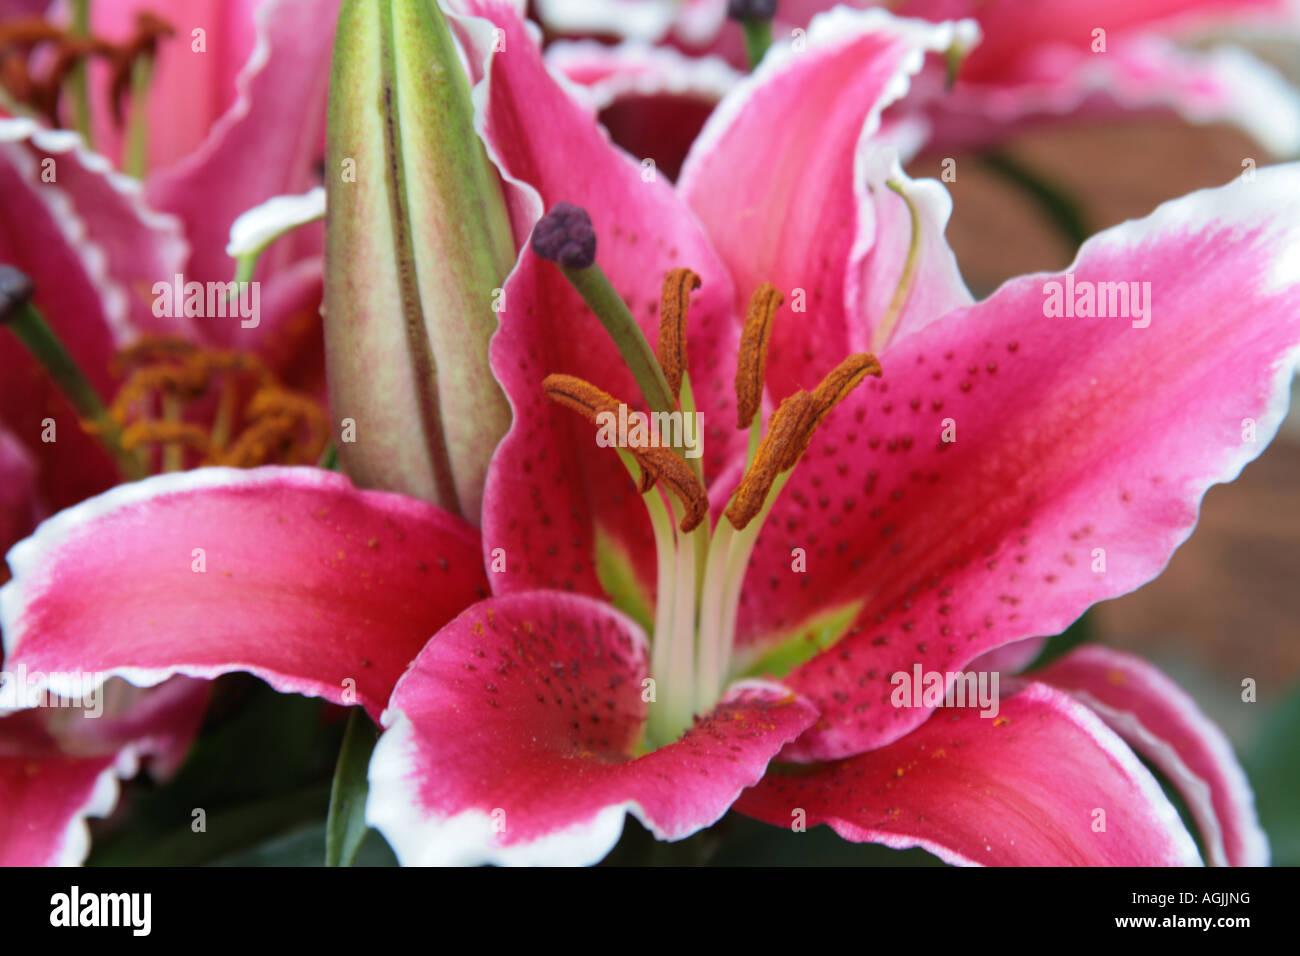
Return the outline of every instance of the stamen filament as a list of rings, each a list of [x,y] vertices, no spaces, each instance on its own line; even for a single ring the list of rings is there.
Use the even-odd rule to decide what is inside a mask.
[[[560,264],[561,271],[595,314],[610,336],[641,390],[646,401],[653,412],[670,412],[676,410],[676,403],[665,375],[646,337],[630,311],[597,263],[585,268],[570,268]]]
[[[677,536],[675,598],[667,667],[662,679],[667,692],[657,706],[656,712],[660,719],[655,727],[655,739],[666,742],[677,739],[693,720],[695,696],[694,674],[696,655],[695,553],[699,534],[698,530]]]
[[[123,160],[123,170],[137,179],[144,179],[148,164],[148,113],[147,102],[153,67],[153,57],[147,54],[142,56],[131,66],[131,112]]]
[[[737,614],[742,587],[751,557],[761,530],[783,488],[793,473],[793,468],[782,473],[774,480],[763,507],[755,519],[733,536],[729,549],[725,573],[725,592],[719,618],[722,627],[718,636],[720,684],[726,680],[730,670],[735,637]]]
[[[163,445],[163,472],[174,472],[182,470],[184,462],[184,447],[176,441]],[[181,403],[175,396],[165,395],[162,399],[162,409],[164,422],[181,424]]]
[[[74,65],[67,81],[71,97],[74,129],[82,136],[88,150],[94,150],[94,141],[90,115],[90,104],[88,86],[88,71],[86,62],[82,59]],[[90,0],[72,0],[72,33],[79,37],[88,38],[90,33]]]
[[[696,704],[698,710],[703,711],[711,706],[723,682],[722,664],[723,652],[722,646],[723,624],[721,617],[726,587],[726,573],[731,545],[736,529],[724,515],[719,521],[709,548],[700,601],[699,632],[699,650],[697,671]]]

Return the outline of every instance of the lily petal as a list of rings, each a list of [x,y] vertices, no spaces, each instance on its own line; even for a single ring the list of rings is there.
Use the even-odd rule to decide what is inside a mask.
[[[702,287],[693,294],[688,327],[689,368],[697,407],[702,416],[705,472],[711,475],[742,451],[744,436],[736,430],[732,379],[738,336],[731,282],[700,227],[668,184],[658,177],[644,179],[638,163],[611,145],[592,117],[548,74],[533,39],[508,5],[481,0],[464,5],[496,24],[507,52],[492,54],[495,34],[478,19],[460,20],[462,39],[475,60],[491,57],[486,78],[475,90],[478,126],[511,191],[527,200],[514,206],[517,238],[522,247],[541,210],[565,200],[588,210],[598,237],[597,260],[652,342],[657,340],[657,313],[663,276],[673,267],[688,266],[702,278]],[[507,571],[492,576],[494,592],[550,587],[601,595],[594,560],[596,534],[607,534],[637,570],[649,594],[653,592],[654,550],[649,522],[627,474],[612,451],[597,446],[592,428],[546,399],[541,382],[550,373],[571,373],[636,406],[637,386],[606,333],[557,268],[525,248],[505,287],[505,305],[490,353],[493,368],[512,405],[514,419],[489,468],[483,522],[485,547],[506,549]]]
[[[688,150],[716,105],[743,76],[722,58],[712,56],[690,57],[672,48],[652,47],[629,41],[613,47],[590,40],[553,42],[546,49],[546,64],[580,87],[614,142],[635,156],[653,159],[658,172],[676,180]]]
[[[1138,657],[1105,647],[1094,645],[1081,647],[1033,674],[1034,678],[1066,691],[1093,710],[1138,752],[1157,766],[1181,792],[1200,828],[1210,865],[1265,866],[1269,864],[1269,846],[1255,811],[1251,787],[1224,734],[1180,687],[1151,665]]]
[[[1066,117],[1073,120],[1114,118],[1118,115],[1173,111],[1192,124],[1233,122],[1275,156],[1290,157],[1300,150],[1300,97],[1279,72],[1240,48],[1223,45],[1207,51],[1188,50],[1162,36],[1143,34],[1112,39],[1104,55],[1055,44],[1022,52],[1013,76],[959,82],[951,91],[936,95],[928,110],[934,132],[929,150],[981,149],[1013,135],[1019,129]]]
[[[38,166],[39,189],[62,196],[81,224],[87,268],[99,273],[107,287],[103,306],[110,324],[128,336],[135,330],[159,334],[191,336],[196,333],[191,318],[154,315],[152,285],[161,278],[169,280],[183,265],[190,252],[179,220],[149,208],[139,181],[116,171],[104,156],[86,149],[81,137],[70,131],[45,129],[26,118],[0,119],[0,142],[24,145]],[[21,229],[24,223],[15,222],[13,227]]]
[[[902,276],[912,233],[906,204],[879,181],[890,174],[890,161],[873,163],[872,136],[879,130],[881,110],[907,93],[910,76],[921,70],[925,54],[975,42],[974,23],[936,25],[899,19],[880,10],[857,11],[841,8],[813,19],[802,53],[789,41],[772,47],[757,70],[724,99],[689,152],[679,189],[700,218],[736,282],[737,297],[745,297],[762,282],[770,282],[786,293],[787,305],[774,322],[767,379],[776,396],[815,386],[827,369],[827,355],[839,357],[866,346]],[[971,301],[946,250],[937,257],[926,255],[913,284],[925,292],[908,305],[930,317]],[[941,233],[950,209],[943,191],[918,196],[926,244]],[[948,300],[935,301],[940,290],[950,293]]]
[[[36,479],[37,467],[30,453],[10,432],[0,426],[0,549],[5,549],[30,532],[38,517],[40,508]],[[0,581],[7,573],[0,567]]]
[[[271,0],[257,10],[257,45],[237,81],[238,98],[215,125],[200,147],[178,163],[149,177],[148,196],[155,206],[181,217],[194,247],[186,277],[199,281],[230,281],[235,265],[225,252],[231,225],[240,214],[275,196],[302,193],[319,184],[315,170],[322,153],[326,93],[338,0]],[[296,248],[294,241],[279,243],[264,256],[261,266],[267,276],[319,247],[319,231],[307,230],[308,249]],[[238,323],[209,326],[210,335],[218,344],[232,344],[238,337]]]
[[[1013,696],[1003,698],[997,719],[980,718],[978,709],[962,708],[938,713],[908,735],[883,748],[853,758],[785,774],[773,771],[738,800],[737,810],[777,826],[790,826],[796,812],[804,811],[807,826],[824,823],[852,842],[875,842],[898,849],[920,847],[955,865],[1143,866],[1200,865],[1195,844],[1157,782],[1118,736],[1084,706],[1043,684],[1031,684]]]
[[[90,847],[85,818],[107,816],[117,804],[120,780],[135,776],[142,758],[148,758],[151,775],[158,780],[176,768],[198,728],[208,699],[208,684],[179,677],[147,691],[121,686],[112,690],[130,705],[112,714],[107,706],[99,717],[84,716],[80,710],[26,710],[0,718],[0,798],[6,810],[0,817],[0,866],[73,865],[83,862]]]
[[[1300,164],[1261,169],[1255,178],[1163,204],[1152,216],[1104,232],[1085,243],[1066,278],[1043,274],[1012,280],[982,303],[949,314],[883,352],[884,377],[856,391],[825,423],[771,514],[750,569],[740,620],[741,641],[792,628],[850,600],[865,603],[840,642],[790,675],[788,684],[820,705],[824,723],[801,745],[804,760],[842,757],[895,739],[916,725],[922,713],[888,706],[889,677],[919,661],[934,671],[957,671],[981,653],[1022,638],[1059,633],[1092,603],[1128,592],[1156,576],[1195,525],[1199,502],[1209,485],[1230,480],[1269,443],[1285,413],[1300,336]],[[1100,283],[1149,283],[1145,318],[1050,318],[1052,282],[1096,289]],[[809,574],[790,574],[793,547],[806,548]]]
[[[31,278],[35,288],[34,303],[101,395],[111,383],[109,359],[133,334],[126,291],[109,272],[109,256],[92,235],[89,217],[97,215],[92,197],[104,198],[111,185],[87,194],[73,193],[58,182],[41,182],[43,152],[31,142],[38,131],[29,121],[0,117],[0,193],[5,197],[0,223],[0,261],[17,267]],[[0,419],[36,458],[39,468],[38,481],[50,507],[58,508],[98,492],[113,482],[116,468],[98,442],[80,428],[77,414],[8,329],[0,329]],[[75,153],[54,166],[56,177],[61,164],[71,183],[88,186],[92,177],[77,175],[78,157]],[[49,419],[54,420],[54,441],[45,441]],[[146,242],[147,230],[133,232],[136,238]]]
[[[341,475],[309,468],[208,469],[166,475],[119,487],[53,517],[7,555],[14,577],[0,592],[0,628],[4,634],[7,667],[43,672],[55,692],[68,672],[121,676],[144,687],[177,673],[210,678],[236,669],[255,673],[280,690],[322,697],[336,703],[361,704],[377,717],[399,675],[432,633],[486,590],[477,535],[470,527],[433,507],[391,494],[358,491]]]
[[[106,817],[117,803],[120,778],[135,773],[134,755],[127,751],[120,757],[114,754],[80,757],[63,754],[41,726],[36,712],[28,711],[0,719],[0,798],[6,810],[0,817],[0,866],[77,865],[84,861],[91,845],[86,817]]]
[[[527,592],[491,599],[472,606],[430,641],[397,686],[383,720],[387,728],[372,757],[367,821],[385,834],[403,864],[590,864],[602,858],[618,840],[626,813],[632,813],[660,839],[678,840],[719,820],[743,788],[758,780],[770,759],[816,717],[807,704],[778,686],[754,683],[739,685],[677,742],[635,757],[646,714],[647,639],[634,622],[599,601],[556,592]]]

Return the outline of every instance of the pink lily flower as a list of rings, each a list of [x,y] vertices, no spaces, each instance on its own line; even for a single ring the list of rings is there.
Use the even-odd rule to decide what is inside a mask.
[[[0,112],[0,186],[6,199],[0,221],[0,262],[19,268],[35,284],[35,304],[100,396],[112,397],[124,384],[113,358],[149,335],[201,343],[232,341],[263,352],[269,362],[303,381],[320,381],[320,349],[303,348],[319,335],[320,259],[270,274],[260,331],[242,329],[238,320],[216,322],[154,312],[153,285],[185,272],[192,248],[178,219],[149,207],[141,183],[114,170],[106,158],[85,149],[78,135]],[[144,756],[155,778],[168,774],[193,735],[209,692],[205,683],[179,680],[146,692],[112,693],[113,709],[108,717],[76,719],[74,712],[52,711],[0,718],[0,747],[5,805],[46,808],[41,814],[13,818],[29,829],[0,836],[0,862],[31,862],[79,860],[86,848],[81,820],[111,808],[117,789],[111,778],[134,774]],[[103,491],[125,477],[100,443],[80,426],[79,416],[30,355],[4,329],[0,331],[0,547],[6,550],[49,514]],[[235,265],[222,250],[221,279],[228,279]],[[164,735],[171,741],[164,752],[149,741]],[[203,428],[213,424],[209,408]]]
[[[120,51],[139,45],[136,61],[149,64],[147,88],[143,95],[144,167],[149,205],[181,220],[190,249],[180,268],[156,275],[137,294],[148,299],[152,282],[183,274],[187,282],[231,281],[235,267],[226,251],[232,225],[241,214],[281,195],[299,195],[320,184],[328,67],[338,0],[125,0],[90,3],[89,36]],[[202,332],[210,345],[259,352],[282,372],[319,338],[321,227],[299,228],[267,250],[257,268],[265,314],[255,327],[204,322]],[[113,110],[115,70],[105,56],[92,56],[89,63],[88,124],[96,149],[121,168],[131,165],[128,130],[140,109],[131,90],[121,94],[122,117]],[[58,103],[59,126],[74,128],[73,104],[65,94]],[[56,4],[51,10],[51,24],[66,28],[69,12]],[[0,15],[18,16],[25,10],[0,7]]]
[[[704,425],[700,477],[664,472],[687,518],[679,535],[657,490],[637,496],[620,462],[571,411],[547,400],[559,373],[627,398],[638,383],[558,268],[525,248],[508,282],[491,362],[515,415],[490,467],[480,532],[434,507],[311,469],[197,470],[127,485],[57,515],[8,555],[14,578],[0,593],[7,660],[54,674],[78,668],[140,683],[248,669],[280,689],[363,706],[387,726],[371,764],[368,815],[405,862],[595,862],[611,848],[629,811],[662,839],[679,839],[710,825],[732,807],[781,825],[826,821],[847,838],[926,848],[954,863],[1145,864],[1199,863],[1196,845],[1134,751],[1144,753],[1191,793],[1211,862],[1264,863],[1267,853],[1240,770],[1218,731],[1148,665],[1123,655],[1078,653],[1018,685],[992,720],[972,708],[892,705],[893,674],[1001,669],[1017,642],[1060,631],[1089,606],[1151,580],[1192,529],[1201,495],[1256,456],[1281,422],[1300,337],[1296,166],[1181,199],[1088,241],[1067,274],[1026,276],[973,304],[942,236],[950,202],[940,183],[909,180],[871,135],[929,52],[948,48],[955,28],[843,13],[799,54],[779,48],[722,103],[693,147],[676,190],[611,145],[591,116],[549,74],[525,25],[505,3],[471,0],[456,23],[478,85],[479,128],[507,183],[521,247],[544,210],[566,201],[589,212],[596,258],[646,334],[690,303],[684,347],[658,357],[684,375]],[[1049,283],[1151,282],[1146,316],[1097,319],[1048,315]],[[738,366],[789,409],[816,403],[820,427],[778,410],[767,417],[767,476],[751,471],[731,384]],[[771,321],[765,375],[737,362],[749,293],[767,282],[786,295],[761,290],[754,313]],[[853,389],[812,390],[840,359],[872,351],[884,372]],[[192,571],[193,548],[206,550],[207,571]]]
[[[852,8],[887,7],[893,14],[938,22],[968,17],[977,24],[982,37],[965,58],[950,89],[938,58],[910,97],[884,117],[884,132],[892,131],[906,152],[988,148],[1023,130],[1056,122],[1173,112],[1191,123],[1233,122],[1275,156],[1288,158],[1300,152],[1300,100],[1278,72],[1244,50],[1221,42],[1200,50],[1182,41],[1214,36],[1214,30],[1235,24],[1293,33],[1299,27],[1294,6],[1283,0],[1152,0],[1118,3],[1108,0],[1081,0],[1043,5],[1030,0],[913,0],[884,4],[871,0],[839,0]],[[747,64],[740,26],[727,18],[728,0],[547,0],[537,5],[544,24],[561,35],[604,34],[624,38],[615,46],[582,39],[561,39],[548,46],[548,62],[582,87],[617,141],[638,156],[652,156],[671,176],[686,153],[675,146],[683,128],[692,134]],[[779,0],[772,32],[777,38],[805,34],[813,18],[840,4],[827,0]],[[651,139],[645,129],[675,131],[674,137]]]

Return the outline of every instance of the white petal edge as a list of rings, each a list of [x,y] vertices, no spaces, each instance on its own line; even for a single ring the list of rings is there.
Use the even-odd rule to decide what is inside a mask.
[[[537,0],[538,17],[547,27],[559,33],[611,35],[654,43],[664,38],[673,26],[677,12],[675,3],[662,0]]]
[[[303,194],[276,196],[241,214],[231,225],[229,243],[225,252],[233,258],[258,255],[271,243],[289,231],[325,217],[326,193],[324,187],[318,186]]]
[[[468,810],[443,818],[422,811],[416,778],[418,770],[411,758],[415,745],[414,726],[401,708],[389,707],[380,718],[384,730],[372,755],[368,772],[369,790],[366,807],[366,823],[383,834],[402,866],[588,866],[599,862],[615,847],[622,833],[626,816],[633,815],[658,841],[679,841],[720,821],[748,785],[738,787],[720,813],[689,831],[671,837],[649,818],[639,803],[633,800],[607,805],[587,820],[528,843],[505,846],[496,844],[497,830],[491,815],[480,810]],[[785,697],[789,690],[763,680],[742,680],[729,686],[723,702],[738,692],[756,690]],[[639,627],[628,619],[631,633],[645,639]]]

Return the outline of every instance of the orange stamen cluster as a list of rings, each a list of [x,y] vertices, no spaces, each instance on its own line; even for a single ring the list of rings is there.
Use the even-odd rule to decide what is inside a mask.
[[[825,416],[868,375],[880,376],[882,367],[871,353],[854,353],[843,360],[810,392],[801,389],[783,400],[772,416],[749,466],[724,515],[738,531],[743,529],[760,513],[779,475],[795,467]],[[735,379],[739,429],[752,426],[761,412],[767,357],[774,315],[784,300],[781,292],[767,282],[753,292],[743,330]],[[701,286],[700,276],[687,268],[669,270],[662,283],[658,359],[674,397],[679,397],[682,378],[686,371],[686,322],[691,291]],[[708,496],[702,480],[674,449],[656,447],[624,449],[641,465],[640,493],[648,492],[659,479],[674,492],[687,510],[680,529],[691,531],[708,515]],[[542,382],[548,397],[595,423],[604,411],[617,416],[621,402],[585,380],[570,375],[551,374]]]
[[[108,412],[122,430],[122,444],[128,452],[153,445],[189,451],[197,463],[249,467],[267,463],[315,464],[328,441],[328,425],[324,412],[314,400],[281,387],[267,367],[255,356],[229,351],[208,351],[178,339],[146,339],[119,354],[116,367],[125,377]],[[193,404],[216,394],[221,397],[214,427],[184,417]]]

